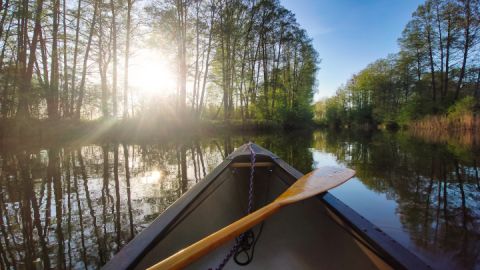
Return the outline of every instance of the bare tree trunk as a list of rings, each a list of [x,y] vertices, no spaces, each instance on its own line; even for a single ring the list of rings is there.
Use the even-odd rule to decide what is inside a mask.
[[[99,5],[98,1],[95,1],[94,8],[93,16],[91,21],[90,32],[88,37],[83,64],[82,72],[82,76],[79,89],[79,96],[78,100],[76,104],[75,117],[75,119],[79,120],[80,119],[81,109],[83,102],[85,85],[86,81],[87,65],[90,49],[93,35],[95,30],[95,26],[98,9],[98,5]]]
[[[250,10],[250,18],[247,30],[247,32],[244,38],[243,50],[243,54],[241,62],[241,73],[240,77],[241,82],[240,89],[240,107],[241,111],[242,123],[246,122],[245,121],[245,108],[244,103],[245,97],[243,91],[244,91],[245,79],[246,55],[247,57],[249,47],[248,44],[250,40],[250,34],[252,30],[253,26],[253,22],[255,14],[255,7],[256,1],[252,1],[252,6]],[[245,101],[245,104],[248,104],[248,101]]]
[[[436,15],[438,34],[438,41],[440,53],[440,88],[441,99],[445,98],[443,97],[442,90],[445,87],[443,86],[444,80],[444,49],[442,35],[441,21],[439,7],[439,3],[435,1],[436,7]]]
[[[186,25],[187,11],[186,2],[183,0],[176,0],[177,17],[178,45],[178,54],[179,82],[179,96],[178,105],[179,111],[182,116],[185,116],[186,110],[186,82],[187,76],[186,53]]]
[[[21,5],[19,4],[20,13],[25,15],[20,19],[19,33],[18,37],[19,41],[18,56],[19,60],[18,65],[20,77],[19,80],[17,118],[25,119],[30,117],[29,105],[30,103],[31,82],[36,54],[37,45],[41,29],[41,20],[43,8],[43,0],[37,0],[36,3],[34,30],[30,45],[28,42],[28,18],[27,14],[29,13],[28,8],[28,0],[23,0]],[[29,58],[27,63],[27,57],[26,50],[29,46]]]
[[[4,39],[3,40],[5,45],[7,38],[4,38],[3,35],[5,21],[7,17],[9,5],[9,0],[6,0],[5,3],[1,3],[1,0],[0,1],[0,12],[3,8],[3,12],[0,19],[0,40]],[[2,60],[4,59],[2,57],[0,60]],[[0,61],[0,65],[3,63]],[[12,18],[15,16],[11,16]],[[8,37],[8,36],[9,35],[5,36]]]
[[[470,0],[466,0],[465,3],[465,11],[464,42],[463,55],[462,66],[460,72],[459,78],[456,89],[454,99],[457,100],[459,96],[465,74],[466,64],[470,47],[471,39],[470,31],[471,23],[471,19]]]
[[[123,108],[123,118],[127,120],[128,114],[128,99],[129,77],[129,62],[131,31],[131,14],[133,2],[133,0],[127,0],[127,10],[126,33],[126,43],[125,47],[124,66],[125,71],[124,76],[124,81]]]
[[[118,110],[117,97],[117,44],[117,36],[116,15],[116,9],[114,4],[114,0],[110,0],[110,4],[112,16],[112,30],[113,52],[113,61],[112,82],[112,89],[113,111],[113,117],[116,118]]]
[[[417,69],[417,81],[420,81],[421,79],[421,62],[420,53],[418,48],[416,48],[416,53]]]
[[[71,95],[69,113],[72,116],[74,113],[75,99],[76,84],[75,86],[76,78],[77,63],[78,51],[79,38],[80,30],[80,24],[81,6],[82,0],[78,0],[78,3],[76,17],[76,22],[75,39],[73,64],[72,68]]]
[[[276,93],[277,83],[279,68],[280,58],[282,51],[283,31],[284,33],[283,26],[280,31],[279,43],[278,48],[278,53],[276,61],[276,66],[274,70],[273,69],[272,92],[272,105],[271,103],[272,108],[271,109],[273,114],[275,107],[275,102],[276,96],[275,98]],[[274,55],[275,58],[275,52],[273,55]]]
[[[446,50],[445,69],[445,73],[443,87],[442,94],[442,98],[445,98],[447,94],[448,89],[449,77],[449,66],[450,54],[451,40],[452,42],[451,32],[452,24],[451,19],[451,15],[449,15],[447,25],[447,31]]]
[[[9,24],[8,25],[7,30],[3,35],[2,33],[3,39],[3,44],[5,44],[8,40],[10,36],[11,28],[13,24],[12,21],[13,23],[14,16],[10,16]],[[7,46],[3,45],[1,50],[0,57],[0,72],[2,71],[3,67],[4,61],[3,61],[5,57],[5,53]],[[3,24],[5,22],[2,22],[2,26]],[[2,39],[1,36],[0,39]]]
[[[220,31],[221,38],[220,36],[221,55],[222,81],[223,95],[222,102],[224,110],[224,121],[227,122],[228,120],[228,100],[227,79],[228,75],[226,74],[228,73],[227,69],[227,65],[225,61],[227,57],[226,54],[225,36],[224,13],[223,6],[220,12],[220,24],[221,32]]]
[[[63,0],[63,61],[64,61],[63,65],[64,69],[63,74],[63,98],[61,108],[62,106],[63,116],[64,116],[69,114],[68,91],[68,67],[67,46],[67,34],[66,15],[67,9],[66,4],[66,0]]]
[[[195,30],[196,42],[195,65],[194,80],[193,87],[192,102],[192,106],[191,111],[193,112],[196,110],[195,105],[197,103],[196,101],[198,98],[198,93],[196,93],[200,90],[197,88],[197,81],[199,78],[199,54],[200,56],[199,49],[199,9],[200,1],[196,1],[196,17]]]
[[[52,35],[51,68],[50,88],[47,94],[47,107],[48,115],[49,119],[58,119],[58,106],[59,72],[58,49],[58,34],[59,22],[60,4],[60,0],[54,0],[53,15]]]
[[[98,51],[99,49],[98,58],[98,62],[100,78],[101,92],[101,104],[102,116],[107,119],[110,115],[109,112],[109,105],[108,103],[109,97],[107,81],[107,74],[108,64],[110,60],[104,58],[107,58],[106,53],[104,49],[104,43],[103,22],[103,18],[102,13],[100,10],[98,24],[99,25],[98,30]]]
[[[38,59],[35,59],[35,62],[37,74],[38,79],[43,88],[47,90],[47,99],[48,97],[50,87],[49,68],[49,63],[47,53],[47,47],[45,39],[43,36],[43,30],[42,32],[41,30],[39,39],[40,45],[40,50],[42,65],[43,70],[43,74],[41,74],[40,68],[38,63]]]
[[[262,33],[262,54],[263,70],[263,74],[264,82],[263,80],[264,98],[265,102],[266,118],[270,120],[270,116],[268,106],[269,102],[268,93],[269,84],[268,77],[268,67],[267,50],[266,46],[267,48],[265,37],[266,33]]]
[[[431,30],[429,26],[427,26],[427,38],[429,54],[430,64],[431,77],[432,91],[432,99],[435,103],[436,99],[436,88],[435,71],[434,67],[433,50],[432,39],[431,34]]]
[[[205,70],[203,78],[202,90],[201,93],[200,98],[197,115],[200,119],[203,108],[204,97],[208,75],[210,58],[212,44],[212,39],[213,27],[215,15],[215,8],[213,0],[212,2],[211,10],[210,23],[209,34],[207,50],[207,55],[205,65]]]

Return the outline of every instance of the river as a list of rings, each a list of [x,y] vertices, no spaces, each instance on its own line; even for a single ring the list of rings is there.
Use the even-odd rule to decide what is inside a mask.
[[[399,133],[355,133],[323,131],[307,131],[290,133],[208,136],[170,140],[152,139],[116,141],[90,141],[70,143],[5,144],[0,150],[0,264],[2,269],[47,268],[59,268],[94,269],[99,268],[186,191],[200,181],[237,147],[248,141],[252,141],[270,150],[303,173],[324,165],[338,165],[351,167],[357,171],[357,177],[330,192],[436,269],[480,269],[480,150],[468,145],[424,141]]]

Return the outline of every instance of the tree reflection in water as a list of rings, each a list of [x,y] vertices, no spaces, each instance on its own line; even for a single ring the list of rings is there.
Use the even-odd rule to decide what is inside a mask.
[[[310,171],[317,163],[312,152],[329,153],[338,162],[356,169],[359,181],[369,189],[382,194],[396,203],[396,214],[404,231],[422,257],[437,267],[475,268],[480,266],[479,259],[480,184],[477,152],[467,147],[426,143],[398,135],[373,134],[361,135],[309,132],[297,134],[279,134],[209,138],[163,143],[156,142],[142,143],[115,142],[85,145],[58,145],[41,148],[2,148],[0,154],[0,268],[22,269],[43,268],[70,269],[100,268],[122,247],[192,186],[200,181],[236,147],[250,140],[254,141],[273,152],[302,172]]]
[[[106,263],[116,252],[193,185],[200,180],[222,160],[222,156],[212,144],[203,144],[197,141],[192,143],[184,143],[179,146],[173,145],[135,145],[112,143],[101,145],[87,145],[76,148],[66,147],[53,147],[46,149],[17,150],[0,152],[1,170],[0,199],[0,268],[28,269],[39,268],[54,268],[58,269],[75,268],[97,268]]]
[[[326,152],[334,153],[338,161],[357,170],[357,178],[369,189],[386,195],[388,199],[396,201],[396,212],[403,227],[397,229],[406,231],[417,252],[435,268],[452,269],[475,269],[480,267],[480,206],[479,169],[476,159],[479,155],[479,149],[471,146],[450,145],[435,143],[426,143],[401,135],[378,134],[374,136],[354,137],[350,134],[337,134],[315,133],[315,149]],[[386,220],[391,217],[377,217]],[[375,210],[376,206],[372,205],[370,209]]]

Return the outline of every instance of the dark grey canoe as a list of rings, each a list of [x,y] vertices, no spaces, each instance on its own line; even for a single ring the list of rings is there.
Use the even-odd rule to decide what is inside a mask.
[[[223,269],[390,269],[430,269],[426,264],[361,216],[332,195],[327,192],[308,200],[286,207],[265,221],[256,245],[252,262],[245,266],[238,265],[231,259]],[[248,147],[244,145],[231,154],[201,182],[193,187],[163,213],[147,228],[140,233],[105,265],[103,269],[144,269],[240,218],[246,214],[250,171],[248,167],[238,168],[238,164],[244,164],[250,161],[250,154]],[[262,162],[264,166],[255,168],[254,189],[255,209],[270,202],[297,180],[302,174],[272,153],[254,144],[257,162]],[[233,245],[233,241],[222,246],[188,267],[188,269],[214,269],[219,265]],[[259,231],[259,225],[254,230],[256,236]]]

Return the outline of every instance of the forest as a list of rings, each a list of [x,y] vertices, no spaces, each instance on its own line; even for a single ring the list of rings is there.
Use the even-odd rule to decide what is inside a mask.
[[[204,1],[182,0],[147,1],[133,0],[114,1],[84,0],[0,0],[0,121],[17,124],[42,121],[47,123],[98,120],[126,120],[141,121],[144,117],[157,122],[187,119],[227,122],[269,121],[282,125],[302,120],[309,121],[313,115],[312,102],[315,84],[315,75],[319,67],[319,58],[306,31],[297,23],[293,13],[281,6],[278,0],[208,0]],[[150,86],[146,89],[132,84],[133,76],[140,73],[140,86]],[[141,63],[133,64],[134,59],[146,51],[150,52]],[[151,51],[160,55],[164,65],[156,65]],[[153,85],[146,85],[153,77],[166,78]],[[167,71],[174,76],[166,77]]]
[[[323,124],[337,127],[354,126],[373,126],[382,125],[395,128],[402,126],[440,130],[447,128],[458,129],[478,129],[480,122],[477,116],[480,106],[480,2],[475,0],[429,0],[419,6],[404,29],[398,41],[400,51],[372,63],[349,79],[343,86],[338,89],[335,96],[322,100],[315,105],[316,117]]]

